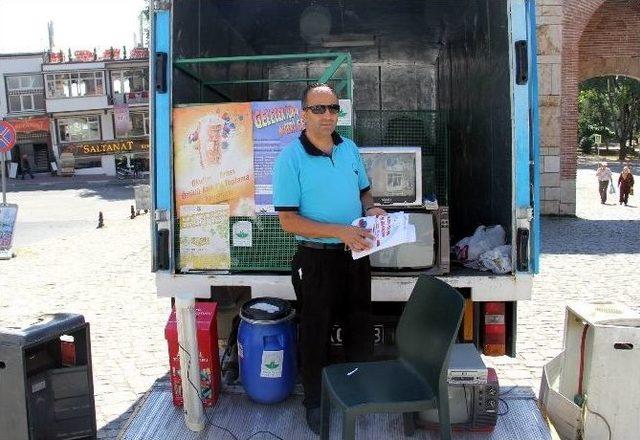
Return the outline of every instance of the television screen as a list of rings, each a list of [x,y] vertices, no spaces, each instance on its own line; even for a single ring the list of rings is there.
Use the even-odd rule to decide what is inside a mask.
[[[421,159],[421,149],[417,147],[363,147],[360,151],[371,185],[371,191],[376,204],[382,206],[416,206],[422,203]]]

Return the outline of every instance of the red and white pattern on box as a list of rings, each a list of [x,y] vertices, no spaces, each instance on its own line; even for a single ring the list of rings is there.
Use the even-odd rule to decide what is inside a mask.
[[[200,376],[197,382],[191,378],[192,383],[185,386],[196,386],[199,382],[201,400],[206,407],[212,406],[217,402],[220,390],[221,375],[218,348],[217,325],[217,304],[212,302],[197,302],[195,307],[199,356]],[[178,337],[175,310],[173,310],[165,328],[165,337],[168,343],[169,361],[173,400],[174,405],[183,406],[183,386],[180,375],[180,349],[178,343]]]

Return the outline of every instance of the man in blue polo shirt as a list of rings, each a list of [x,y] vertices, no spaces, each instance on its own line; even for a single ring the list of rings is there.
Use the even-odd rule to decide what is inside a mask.
[[[361,361],[370,359],[373,349],[371,319],[371,276],[368,256],[354,261],[349,250],[363,250],[370,247],[369,240],[374,238],[370,232],[362,228],[351,226],[351,222],[360,216],[385,214],[384,210],[374,206],[368,178],[357,147],[351,140],[342,137],[335,132],[340,108],[335,92],[327,84],[313,84],[305,90],[302,101],[305,129],[299,138],[285,147],[276,161],[273,181],[274,203],[283,229],[296,235],[299,247],[292,261],[292,281],[300,311],[300,350],[307,423],[315,433],[319,433],[320,413],[321,369],[328,364],[329,339],[332,323],[337,319],[343,323],[343,341],[347,361]]]

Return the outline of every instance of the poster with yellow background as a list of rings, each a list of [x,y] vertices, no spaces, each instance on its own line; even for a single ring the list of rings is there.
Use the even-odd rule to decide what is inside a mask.
[[[178,107],[173,110],[173,133],[175,196],[177,212],[181,212],[181,207],[185,205],[215,205],[228,203],[231,216],[255,216],[252,119],[251,103],[229,103],[227,104],[209,104]]]

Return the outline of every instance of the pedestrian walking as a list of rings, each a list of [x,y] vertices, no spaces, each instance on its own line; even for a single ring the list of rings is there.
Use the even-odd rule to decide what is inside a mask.
[[[634,178],[629,167],[625,166],[622,171],[619,177],[618,182],[620,196],[619,197],[619,203],[627,206],[628,202],[628,196],[632,193],[633,189],[634,182]]]
[[[612,178],[612,174],[606,162],[602,162],[596,172],[596,176],[598,180],[599,188],[599,192],[602,204],[605,204],[607,199],[607,191],[609,183]]]
[[[33,180],[34,176],[31,169],[31,165],[27,155],[25,153],[22,158],[21,165],[21,177],[24,181],[26,173],[27,175],[28,173]]]
[[[352,221],[363,215],[384,215],[385,211],[374,206],[368,178],[356,144],[335,132],[340,108],[335,91],[326,84],[313,84],[306,88],[302,99],[303,119],[306,128],[299,137],[284,148],[276,162],[273,181],[274,203],[283,230],[296,234],[298,249],[292,261],[292,282],[300,310],[300,322],[299,326],[302,382],[305,396],[306,420],[310,429],[317,434],[320,428],[321,369],[328,364],[331,327],[339,319],[343,324],[345,360],[353,362],[370,360],[373,350],[373,335],[371,321],[371,271],[368,257],[354,260],[348,250],[363,250],[369,248],[373,235],[365,229],[351,226]]]

